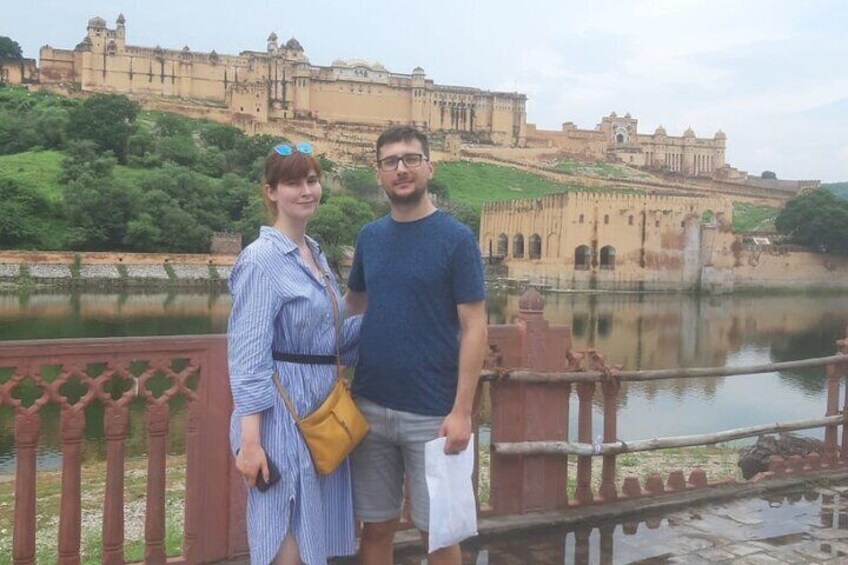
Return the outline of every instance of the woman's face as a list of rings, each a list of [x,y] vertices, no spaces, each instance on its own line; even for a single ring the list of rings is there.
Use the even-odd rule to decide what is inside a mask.
[[[316,172],[312,169],[305,178],[279,182],[276,187],[265,186],[269,199],[275,203],[278,215],[295,221],[304,221],[309,219],[316,211],[322,195],[322,189]]]

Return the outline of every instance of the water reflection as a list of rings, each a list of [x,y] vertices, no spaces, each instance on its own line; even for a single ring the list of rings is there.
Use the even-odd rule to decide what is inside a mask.
[[[848,294],[695,296],[680,294],[546,294],[545,318],[551,323],[571,326],[574,349],[597,348],[609,362],[629,369],[745,365],[831,355],[848,322]],[[624,385],[617,400],[619,409],[619,437],[625,441],[660,436],[705,433],[752,425],[822,417],[824,413],[824,378],[822,369],[741,377],[674,380]],[[218,333],[225,331],[231,300],[228,294],[150,293],[0,295],[0,340]],[[489,323],[512,323],[518,315],[518,296],[493,292],[489,296]],[[12,441],[12,420],[10,408],[0,408],[0,466],[9,464]],[[49,413],[41,448],[56,461],[52,417]],[[600,434],[602,417],[601,394],[595,396],[594,430]],[[572,397],[570,430],[576,435],[576,394]],[[820,430],[812,430],[809,435],[820,437]]]
[[[830,488],[782,491],[762,497],[692,507],[673,512],[636,515],[627,520],[596,522],[591,527],[534,529],[516,534],[472,540],[463,545],[463,562],[480,565],[621,564],[657,565],[675,563],[741,562],[750,563],[845,563],[848,555],[848,503],[848,488],[843,485]],[[418,565],[424,562],[422,553],[408,553],[395,560],[401,565]]]
[[[220,333],[224,331],[231,304],[230,296],[226,294],[156,293],[140,293],[102,294],[79,293],[67,294],[0,295],[0,341],[86,337],[108,337]]]

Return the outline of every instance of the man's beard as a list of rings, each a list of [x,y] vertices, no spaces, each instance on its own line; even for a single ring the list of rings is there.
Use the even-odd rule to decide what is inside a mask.
[[[398,194],[393,191],[385,190],[386,194],[393,205],[414,205],[420,203],[425,196],[426,192],[425,190],[419,190],[416,186],[416,189],[408,194]]]

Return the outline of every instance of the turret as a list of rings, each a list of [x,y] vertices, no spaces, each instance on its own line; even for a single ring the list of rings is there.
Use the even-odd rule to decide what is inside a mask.
[[[275,32],[271,32],[267,39],[267,50],[269,54],[276,54],[279,48],[278,45],[278,37]]]
[[[116,23],[115,39],[118,50],[124,51],[126,46],[126,28],[125,26],[126,20],[123,14],[119,14]]]

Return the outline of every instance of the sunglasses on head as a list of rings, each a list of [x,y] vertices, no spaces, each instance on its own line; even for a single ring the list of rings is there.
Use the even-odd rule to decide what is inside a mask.
[[[311,144],[304,142],[300,142],[293,146],[289,144],[281,144],[274,147],[274,151],[281,156],[291,156],[295,152],[303,154],[310,155],[314,152]]]

